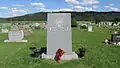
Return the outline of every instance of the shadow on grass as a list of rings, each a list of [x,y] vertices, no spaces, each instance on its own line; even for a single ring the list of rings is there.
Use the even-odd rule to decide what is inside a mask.
[[[34,58],[39,57],[41,58],[41,54],[43,53],[46,54],[47,50],[47,49],[48,48],[44,47],[39,48],[33,47],[28,48],[32,51],[32,54],[29,55]]]
[[[77,57],[81,58],[85,56],[86,49],[84,48],[79,48],[78,50],[80,51],[76,52],[75,53],[79,56]]]

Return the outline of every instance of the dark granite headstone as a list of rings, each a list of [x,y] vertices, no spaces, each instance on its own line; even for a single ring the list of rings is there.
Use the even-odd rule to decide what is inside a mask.
[[[120,34],[118,33],[116,34],[112,34],[111,39],[112,42],[120,42]]]

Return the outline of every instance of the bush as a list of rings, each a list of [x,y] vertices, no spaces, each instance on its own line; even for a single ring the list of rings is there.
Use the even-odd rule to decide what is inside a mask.
[[[83,25],[79,27],[82,29],[87,29],[87,26]]]
[[[81,52],[85,52],[86,50],[86,48],[82,47],[83,48],[79,48],[80,53]]]
[[[80,48],[79,49],[79,55],[78,53],[79,58],[81,58],[85,56],[86,48],[82,48],[84,47]]]
[[[77,27],[77,24],[76,19],[72,19],[71,23],[71,27]]]

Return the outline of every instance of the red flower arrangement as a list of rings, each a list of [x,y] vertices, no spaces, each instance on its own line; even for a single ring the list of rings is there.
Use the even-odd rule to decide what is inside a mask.
[[[61,48],[59,48],[56,53],[56,60],[59,64],[61,56],[65,53],[64,52]]]

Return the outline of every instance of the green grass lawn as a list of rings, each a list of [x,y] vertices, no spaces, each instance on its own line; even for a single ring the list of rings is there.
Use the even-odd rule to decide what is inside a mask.
[[[6,43],[2,42],[6,39],[7,39],[7,34],[0,34],[0,68],[120,68],[120,47],[116,46],[108,46],[101,42],[103,42],[105,38],[110,38],[110,33],[108,33],[108,29],[106,28],[99,28],[95,27],[93,28],[94,32],[87,32],[87,30],[81,30],[76,28],[72,28],[72,41],[73,51],[78,51],[78,48],[82,46],[86,47],[87,49],[87,51],[85,57],[82,59],[67,61],[62,61],[60,62],[62,63],[58,64],[53,60],[48,60],[37,58],[33,58],[28,55],[31,54],[31,50],[30,52],[29,47],[34,46],[30,44],[32,43],[35,43],[36,45],[36,47],[45,47],[46,45],[46,31],[40,30],[35,30],[34,33],[29,36],[24,38],[24,39],[28,39],[29,42],[27,43]]]

